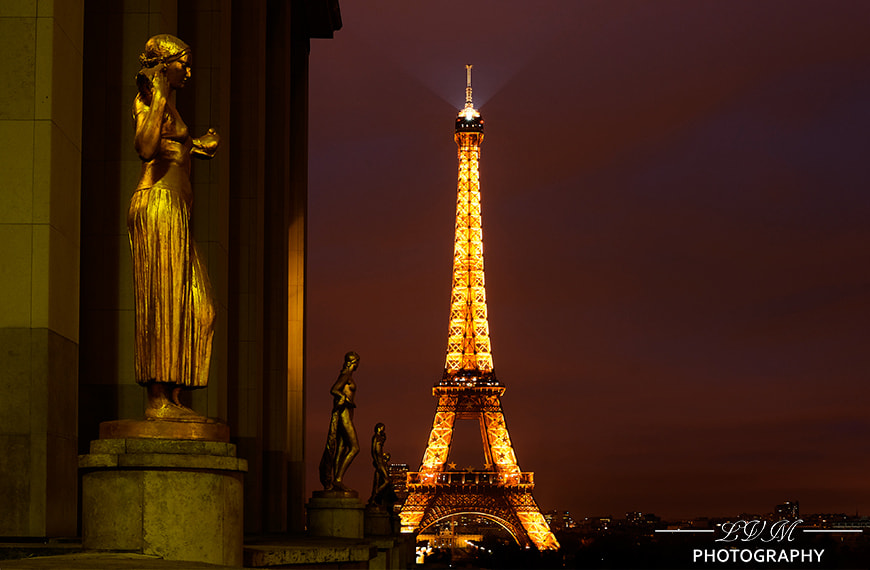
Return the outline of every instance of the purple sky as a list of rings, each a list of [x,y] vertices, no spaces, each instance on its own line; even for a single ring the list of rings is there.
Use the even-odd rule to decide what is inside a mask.
[[[803,512],[870,512],[870,47],[868,2],[487,1],[422,3],[402,1],[342,2],[343,27],[331,41],[312,41],[308,290],[308,429],[309,491],[318,488],[316,465],[324,443],[331,401],[328,391],[348,349],[360,353],[356,423],[363,450],[350,469],[349,482],[367,499],[372,477],[368,448],[374,423],[385,422],[392,459],[419,468],[436,407],[430,388],[443,372],[447,336],[457,164],[452,123],[464,100],[465,63],[473,63],[475,103],[486,121],[481,173],[488,306],[495,370],[507,389],[502,402],[521,468],[535,472],[539,507],[571,510],[577,516],[621,515],[634,509],[669,517],[768,512],[780,501],[800,499]],[[456,463],[483,466],[478,427],[462,423],[457,427]]]

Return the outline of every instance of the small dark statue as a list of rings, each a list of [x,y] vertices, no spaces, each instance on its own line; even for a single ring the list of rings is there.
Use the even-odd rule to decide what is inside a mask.
[[[383,450],[386,438],[385,427],[384,423],[376,423],[372,439],[371,450],[374,473],[372,489],[372,494],[368,502],[368,506],[391,512],[397,499],[393,486],[389,479],[388,468],[389,461],[391,456]]]
[[[360,449],[355,428],[353,424],[354,398],[356,387],[352,374],[358,366],[360,357],[356,352],[348,352],[344,358],[344,365],[336,381],[330,391],[333,396],[333,406],[326,445],[319,467],[320,480],[325,491],[357,494],[343,484],[343,478],[349,466]]]

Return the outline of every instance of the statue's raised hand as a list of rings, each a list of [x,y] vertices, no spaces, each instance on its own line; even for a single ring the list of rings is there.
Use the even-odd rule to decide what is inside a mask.
[[[150,104],[152,98],[156,94],[165,100],[169,95],[171,90],[170,84],[166,76],[166,64],[159,65],[149,68],[142,69],[137,76],[137,84],[142,95],[146,98],[146,102]]]

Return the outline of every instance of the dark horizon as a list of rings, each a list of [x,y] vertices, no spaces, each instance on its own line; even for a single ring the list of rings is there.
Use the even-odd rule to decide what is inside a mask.
[[[452,122],[464,102],[465,63],[473,63],[475,104],[486,121],[481,170],[487,297],[495,370],[507,389],[501,401],[520,467],[535,472],[535,496],[542,511],[569,510],[578,518],[641,511],[672,519],[768,512],[785,500],[798,500],[806,513],[870,513],[868,443],[870,283],[870,47],[865,34],[870,5],[861,2],[647,3],[489,1],[473,3],[342,5],[343,27],[330,42],[314,42],[311,52],[307,378],[308,492],[319,488],[316,473],[331,401],[328,392],[348,349],[361,354],[355,422],[362,450],[349,471],[349,481],[365,500],[371,484],[369,441],[374,423],[385,422],[391,459],[418,469],[436,408],[431,387],[442,375],[446,345],[457,165]],[[480,448],[477,426],[456,435],[464,458]]]

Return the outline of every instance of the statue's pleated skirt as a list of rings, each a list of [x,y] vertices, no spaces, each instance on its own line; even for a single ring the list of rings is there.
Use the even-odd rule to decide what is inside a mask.
[[[190,206],[178,191],[159,185],[137,190],[132,197],[127,221],[133,259],[135,322],[135,379],[140,385],[152,381],[199,387],[207,385],[215,312],[209,280],[198,249],[189,230]]]

